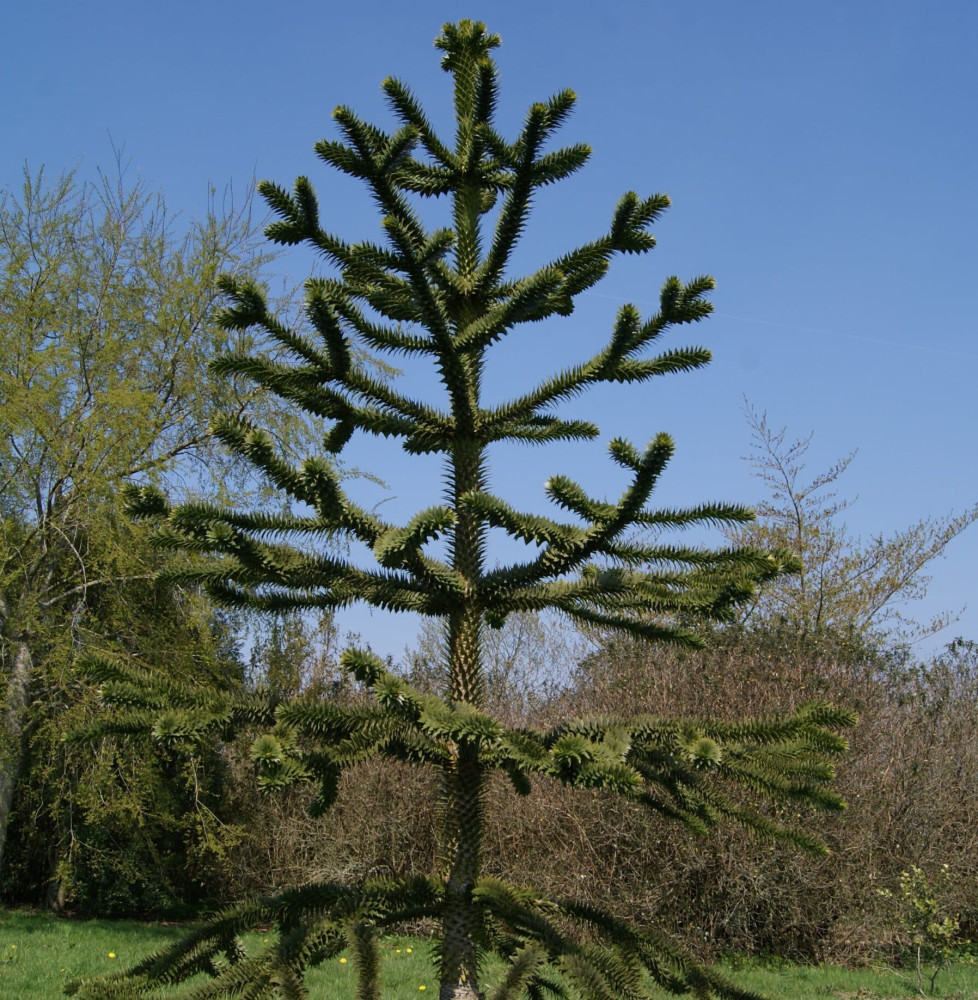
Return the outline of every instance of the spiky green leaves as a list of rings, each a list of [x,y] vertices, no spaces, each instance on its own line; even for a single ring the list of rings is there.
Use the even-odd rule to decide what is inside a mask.
[[[830,758],[843,752],[847,745],[838,731],[854,724],[853,715],[818,704],[804,707],[786,719],[737,724],[677,722],[655,719],[616,720],[598,719],[569,723],[548,733],[528,731],[505,732],[485,752],[488,761],[513,776],[547,775],[569,785],[603,788],[632,799],[651,810],[680,821],[701,833],[725,821],[742,825],[762,837],[786,841],[820,854],[825,848],[804,830],[779,824],[746,804],[747,798],[759,795],[771,803],[804,802],[818,809],[836,811],[842,808],[841,800],[826,788],[834,773]]]
[[[434,696],[420,694],[393,674],[373,654],[350,651],[344,661],[357,677],[370,685],[399,728],[387,732],[388,743],[375,742],[376,752],[404,758],[405,729],[413,729],[430,749],[413,760],[449,766],[460,743],[476,744],[482,766],[507,772],[518,792],[527,792],[529,775],[544,775],[574,786],[601,788],[620,794],[702,831],[726,821],[745,826],[761,836],[785,840],[815,852],[824,848],[801,829],[783,826],[744,804],[742,793],[779,803],[803,801],[817,809],[840,810],[842,801],[825,787],[833,776],[831,758],[845,751],[846,743],[838,731],[854,724],[853,714],[818,704],[805,706],[786,719],[731,724],[676,722],[647,718],[632,720],[582,720],[547,732],[509,730],[484,713],[464,704],[451,704]],[[310,735],[309,723],[285,708],[279,714]],[[314,730],[321,741],[327,730],[320,726]]]
[[[442,69],[458,76],[467,65],[477,66],[490,64],[490,51],[502,44],[499,34],[488,32],[485,23],[463,19],[456,23],[449,22],[443,25],[441,34],[434,40],[434,46],[445,53],[441,61]]]
[[[716,997],[728,1000],[761,1000],[757,995],[740,988],[690,958],[670,942],[635,925],[614,919],[587,904],[571,900],[555,900],[523,887],[514,886],[498,879],[482,878],[473,893],[482,915],[488,947],[510,961],[494,997],[526,996],[534,1000],[545,996],[566,999],[578,996],[600,1000],[645,1000],[649,996],[646,977],[671,994],[691,994],[703,998]]]
[[[181,941],[153,955],[121,973],[100,979],[74,980],[65,991],[81,1000],[125,1000],[166,989],[166,995],[196,1000],[306,1000],[308,994],[303,981],[306,970],[317,966],[350,947],[359,976],[358,999],[377,1000],[377,962],[375,935],[393,925],[437,914],[441,889],[426,878],[368,880],[356,887],[325,883],[311,885],[229,907],[208,920]],[[259,927],[271,929],[261,935],[262,943],[249,953],[242,944],[242,935]]]
[[[284,351],[289,362],[231,353],[214,364],[219,374],[250,380],[327,425],[323,443],[328,454],[341,452],[357,432],[398,438],[409,453],[439,453],[479,465],[486,447],[496,441],[542,442],[593,438],[599,429],[589,422],[559,418],[555,406],[596,382],[635,383],[706,364],[710,353],[699,348],[675,349],[648,358],[643,352],[671,326],[697,321],[709,312],[710,278],[665,281],[658,312],[644,321],[632,305],[621,308],[607,346],[588,361],[558,373],[524,396],[491,409],[480,406],[482,357],[496,341],[524,324],[572,311],[574,297],[600,280],[615,254],[648,252],[656,243],[649,229],[669,203],[663,194],[642,198],[630,191],[618,202],[608,233],[520,279],[506,276],[511,255],[526,225],[533,192],[578,170],[588,156],[584,145],[549,151],[546,144],[571,113],[576,96],[567,89],[531,106],[518,136],[510,143],[492,127],[498,80],[489,54],[499,40],[474,21],[446,26],[439,42],[456,85],[455,145],[441,141],[411,91],[392,78],[383,87],[400,126],[389,134],[342,107],[334,113],[342,138],[316,144],[322,160],[365,183],[380,209],[387,244],[344,243],[320,228],[318,202],[307,178],[298,178],[291,193],[268,183],[260,188],[278,219],[268,231],[280,243],[307,242],[325,254],[340,276],[307,281],[305,318],[311,330],[291,329],[269,313],[262,289],[252,282],[222,279],[230,304],[221,322],[229,329],[259,328]],[[355,599],[386,608],[447,616],[463,614],[468,601],[497,625],[513,610],[553,608],[589,624],[618,626],[645,637],[688,639],[667,620],[687,613],[720,618],[781,564],[754,554],[715,556],[638,546],[623,538],[630,525],[657,519],[645,506],[672,447],[662,435],[641,454],[622,441],[611,442],[612,458],[633,473],[633,483],[617,503],[593,499],[566,477],[554,476],[547,487],[552,499],[585,521],[580,527],[516,512],[498,498],[465,488],[444,507],[423,512],[404,525],[385,524],[348,501],[328,460],[315,458],[296,468],[267,435],[240,417],[217,420],[213,432],[297,504],[317,515],[280,519],[275,525],[291,544],[274,539],[271,520],[253,529],[245,516],[229,510],[167,512],[158,498],[141,500],[143,514],[166,519],[159,536],[165,545],[221,559],[190,574],[222,601],[271,609],[340,607]],[[357,363],[354,340],[378,350],[431,356],[448,394],[447,412],[410,397]],[[443,535],[456,555],[490,525],[542,548],[532,563],[464,574],[429,555],[426,545]],[[341,560],[310,557],[307,547],[350,535],[371,549],[381,571],[372,573]],[[419,193],[452,198],[454,226],[427,232],[408,196]],[[717,506],[678,514],[673,521],[744,519],[742,510]],[[503,198],[484,254],[482,224],[498,194]],[[573,572],[583,574],[576,584],[557,583]]]
[[[781,825],[745,805],[742,792],[775,803],[803,802],[822,810],[838,810],[843,804],[827,787],[833,776],[832,759],[847,748],[839,731],[853,724],[853,714],[818,704],[805,706],[787,718],[730,724],[674,722],[651,718],[628,720],[593,719],[565,724],[549,732],[509,729],[476,707],[419,692],[367,650],[347,650],[341,665],[372,691],[377,704],[363,707],[322,704],[303,698],[275,705],[265,693],[211,693],[205,700],[194,690],[130,665],[102,659],[88,660],[84,669],[102,685],[103,700],[117,710],[84,739],[109,733],[149,733],[156,742],[187,747],[211,734],[225,736],[260,727],[249,752],[266,791],[310,782],[320,789],[312,809],[318,813],[332,804],[340,772],[361,761],[376,756],[451,770],[460,745],[475,747],[482,768],[505,771],[518,791],[526,793],[531,775],[547,776],[573,786],[607,789],[703,831],[726,820],[741,824],[763,836],[790,841],[811,850],[822,850],[818,842],[802,831]]]
[[[442,888],[432,881],[416,879],[369,880],[359,887],[317,884],[241,904],[221,911],[181,941],[113,976],[71,982],[66,991],[80,1000],[126,1000],[165,988],[168,995],[205,1000],[305,998],[304,973],[348,949],[357,972],[357,1000],[376,1000],[380,996],[377,933],[402,922],[435,916],[443,902]],[[516,1000],[520,997],[575,997],[641,1000],[648,998],[645,976],[670,993],[739,1000],[759,1000],[698,963],[663,938],[607,916],[582,902],[550,899],[536,891],[483,877],[472,890],[487,949],[505,960],[504,970],[490,996],[494,1000]],[[242,944],[243,935],[262,926],[262,943],[249,953]]]
[[[749,599],[758,583],[784,570],[785,562],[781,554],[745,549],[706,550],[638,543],[628,536],[634,525],[653,521],[660,513],[643,509],[673,450],[668,435],[658,435],[643,452],[621,438],[610,443],[611,457],[632,474],[632,481],[616,504],[590,497],[580,485],[561,475],[547,481],[546,489],[552,499],[585,523],[576,525],[518,512],[488,493],[470,493],[461,498],[465,509],[474,510],[481,520],[541,549],[532,561],[486,573],[478,593],[490,624],[499,624],[512,611],[556,610],[583,622],[614,627],[642,637],[696,645],[697,637],[674,624],[681,619],[723,620],[737,603]],[[709,505],[696,511],[672,512],[669,516],[684,523],[752,519],[748,509]],[[576,571],[577,580],[565,579]]]
[[[310,342],[270,317],[258,289],[226,279],[223,286],[234,302],[223,320],[231,328],[260,327],[307,362],[293,373],[232,360],[221,362],[221,371],[248,377],[340,425],[329,446],[337,450],[348,440],[350,427],[401,437],[409,451],[450,451],[454,428],[451,418],[442,419],[394,393],[351,376],[346,332],[379,350],[423,352],[432,355],[457,408],[478,395],[478,386],[469,384],[477,370],[464,363],[521,324],[572,311],[575,296],[599,281],[615,253],[643,253],[655,246],[649,228],[669,202],[662,194],[643,199],[629,192],[616,207],[608,235],[570,252],[525,278],[504,281],[504,272],[527,221],[532,192],[577,170],[588,156],[584,145],[544,153],[543,146],[571,113],[575,95],[568,90],[531,106],[521,133],[512,144],[492,130],[496,83],[489,52],[494,39],[475,23],[464,30],[448,25],[441,39],[456,81],[457,134],[455,150],[439,139],[410,90],[394,79],[383,85],[401,128],[389,135],[342,107],[335,114],[345,140],[318,143],[317,151],[329,164],[366,182],[380,208],[389,247],[343,243],[320,229],[317,202],[307,178],[298,178],[292,193],[266,183],[260,189],[279,219],[268,234],[281,243],[310,242],[340,268],[342,279],[309,282],[307,316],[327,344],[327,361]],[[512,412],[483,412],[470,429],[483,443],[506,438],[540,441],[579,435],[578,429],[546,427],[555,417],[544,408],[595,381],[631,382],[705,363],[705,351],[676,351],[657,359],[640,360],[631,356],[669,325],[697,320],[710,309],[701,299],[709,281],[683,285],[671,278],[663,292],[663,310],[647,324],[637,324],[623,343],[621,323],[609,348],[590,362],[568,372]],[[406,192],[452,197],[456,227],[427,233],[405,197]],[[487,252],[481,257],[480,220],[501,192],[506,193]],[[409,323],[411,333],[368,317],[357,303],[395,324]],[[454,247],[457,266],[448,265],[445,254]],[[412,155],[419,144],[430,160]]]
[[[405,528],[390,528],[378,537],[373,547],[374,555],[379,564],[388,568],[397,568],[406,566],[421,557],[421,548],[425,543],[438,537],[455,523],[455,512],[445,507],[434,507],[418,513]]]
[[[375,931],[401,919],[441,918],[443,994],[478,992],[479,950],[492,949],[510,962],[493,998],[638,1000],[646,975],[671,993],[748,997],[664,943],[578,904],[557,902],[481,877],[481,795],[487,771],[502,771],[522,795],[535,777],[607,791],[702,832],[726,821],[815,850],[821,845],[805,831],[779,824],[777,806],[798,802],[829,811],[842,805],[827,787],[849,716],[816,705],[779,720],[734,725],[653,719],[576,721],[545,731],[509,729],[483,710],[482,629],[520,611],[555,611],[579,623],[650,639],[697,645],[696,622],[727,620],[763,581],[794,566],[786,554],[742,548],[711,550],[666,543],[664,529],[746,522],[750,511],[719,503],[656,511],[649,502],[674,448],[665,434],[641,448],[615,438],[609,453],[627,480],[617,499],[595,496],[567,475],[552,475],[545,490],[567,521],[521,512],[489,491],[488,446],[500,441],[541,442],[595,438],[595,424],[560,417],[557,407],[595,384],[646,385],[660,375],[699,368],[711,357],[704,348],[658,348],[668,330],[708,316],[712,278],[666,279],[652,316],[623,305],[603,348],[497,406],[483,404],[486,353],[502,338],[531,323],[572,313],[576,297],[600,281],[617,255],[646,253],[656,245],[651,229],[669,199],[627,192],[614,209],[608,231],[524,276],[510,273],[535,195],[584,166],[588,146],[550,147],[576,100],[569,89],[530,106],[518,135],[508,140],[493,125],[499,84],[491,54],[499,39],[478,22],[447,25],[436,43],[454,83],[455,124],[451,140],[440,138],[412,92],[392,78],[382,85],[397,123],[389,133],[340,106],[333,115],[340,135],[315,146],[324,163],[362,182],[379,211],[381,242],[348,242],[324,230],[312,184],[300,177],[290,192],[268,182],[259,186],[276,218],[266,232],[279,244],[305,244],[323,256],[333,273],[306,282],[303,321],[290,326],[272,315],[257,284],[224,278],[226,329],[258,332],[275,347],[274,358],[231,353],[214,365],[223,376],[251,381],[323,425],[324,454],[300,462],[244,416],[224,415],[212,431],[281,494],[281,514],[253,513],[198,503],[174,509],[150,487],[130,491],[132,511],[159,522],[159,544],[185,554],[180,577],[200,583],[224,603],[267,610],[337,608],[353,602],[440,617],[446,622],[445,697],[419,692],[369,652],[348,650],[341,663],[372,695],[367,705],[273,704],[265,694],[222,694],[197,701],[186,692],[103,668],[104,697],[118,708],[105,731],[150,733],[159,744],[181,745],[250,728],[251,756],[263,788],[314,785],[313,813],[329,808],[343,770],[371,756],[406,761],[436,771],[445,794],[445,879],[436,887],[426,883],[318,887],[224,914],[188,945],[136,967],[107,998],[208,974],[214,979],[195,996],[302,997],[302,970],[348,943],[357,958],[361,1000],[377,1000]],[[444,456],[446,485],[441,504],[392,524],[350,500],[334,460],[359,434],[396,438],[408,453]],[[363,350],[412,355],[433,365],[443,391],[439,405],[404,393],[401,383],[364,364]],[[256,919],[280,921],[281,939],[259,955],[242,957],[227,942]],[[525,562],[487,569],[486,539],[495,528],[532,547]],[[428,230],[418,197],[450,199],[450,226]],[[339,552],[337,541],[373,558],[368,568]]]

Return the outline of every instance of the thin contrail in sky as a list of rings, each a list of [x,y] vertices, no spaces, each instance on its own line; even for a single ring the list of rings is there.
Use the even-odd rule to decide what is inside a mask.
[[[889,340],[846,333],[818,328],[807,327],[767,320],[750,318],[717,312],[713,312],[712,316],[743,322],[787,329],[816,334],[903,348],[959,357],[978,358],[978,354],[957,351],[920,344]]]
[[[951,356],[978,359],[978,354],[947,349],[916,343],[896,341],[786,323],[746,317],[714,311],[711,315],[719,319],[727,319],[741,322],[840,338]],[[658,305],[657,301],[632,298],[626,295],[621,297],[601,292],[589,291],[584,294],[624,302],[629,302],[638,305]]]

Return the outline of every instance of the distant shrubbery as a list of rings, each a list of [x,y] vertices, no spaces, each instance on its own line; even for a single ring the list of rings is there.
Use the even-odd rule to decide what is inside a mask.
[[[490,676],[494,707],[515,724],[546,722],[559,715],[618,713],[738,718],[778,712],[808,700],[825,699],[854,707],[860,715],[850,754],[839,764],[838,786],[850,808],[818,831],[833,851],[817,861],[784,847],[758,842],[745,846],[735,832],[699,838],[597,792],[571,806],[569,790],[541,779],[528,799],[515,799],[502,787],[490,789],[488,857],[492,871],[532,881],[549,893],[582,896],[621,915],[660,920],[710,956],[729,951],[763,952],[797,958],[857,961],[876,954],[898,959],[912,944],[886,891],[899,895],[901,873],[915,866],[932,876],[949,869],[940,906],[959,920],[958,938],[978,941],[978,645],[958,640],[928,664],[861,646],[851,638],[798,641],[776,629],[721,631],[705,652],[652,649],[629,643],[602,644],[597,636],[576,659],[564,636],[530,618],[516,620],[495,638]],[[73,811],[75,841],[61,872],[68,908],[90,915],[160,916],[288,884],[429,870],[435,856],[438,816],[436,797],[413,770],[367,763],[344,777],[338,804],[320,820],[309,819],[301,791],[268,796],[257,791],[246,746],[230,745],[197,759],[199,801],[193,798],[194,778],[175,760],[145,768],[135,747],[90,758],[87,793]],[[264,658],[276,665],[275,686],[319,685],[343,701],[362,696],[331,673],[334,639],[327,625],[304,634],[294,621],[259,640]],[[41,902],[49,877],[53,830],[36,827],[41,802],[29,793],[21,796],[12,831],[6,898]],[[428,635],[404,667],[422,687],[433,659]],[[130,812],[140,793],[142,781],[145,814]],[[251,683],[266,682],[253,656]],[[117,785],[137,794],[132,798],[108,794]]]
[[[528,705],[539,722],[559,712],[709,715],[717,718],[765,715],[808,700],[826,698],[855,707],[861,713],[849,756],[839,765],[839,786],[850,808],[818,831],[833,848],[829,857],[818,861],[761,841],[746,847],[735,832],[697,838],[598,792],[571,808],[569,790],[542,780],[528,799],[514,800],[503,787],[491,789],[487,849],[491,870],[532,881],[549,893],[582,896],[623,916],[655,917],[709,954],[744,950],[811,959],[859,960],[882,952],[896,959],[909,944],[892,907],[878,890],[899,888],[900,874],[912,864],[936,873],[945,863],[952,874],[946,905],[960,916],[962,937],[978,938],[978,748],[978,646],[959,641],[926,666],[823,639],[804,648],[775,633],[723,633],[707,651],[648,650],[628,643],[599,648],[579,664],[566,687],[539,686],[530,699],[519,696],[525,677],[498,686],[515,721],[526,719]],[[433,863],[438,805],[415,772],[365,765],[345,778],[338,805],[320,821],[309,820],[300,794],[261,799],[250,790],[251,764],[241,758],[236,775],[238,821],[249,833],[228,855],[228,887],[235,895],[309,880],[422,871]],[[548,636],[537,631],[538,653]]]

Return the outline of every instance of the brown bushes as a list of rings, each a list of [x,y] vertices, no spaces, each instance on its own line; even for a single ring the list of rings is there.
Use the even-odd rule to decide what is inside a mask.
[[[850,753],[839,768],[838,786],[850,806],[840,818],[809,817],[833,853],[817,860],[786,848],[752,841],[739,829],[701,838],[617,799],[538,782],[531,797],[518,800],[504,780],[492,785],[488,800],[487,858],[490,869],[556,894],[587,899],[623,915],[661,924],[708,956],[724,950],[763,951],[794,957],[855,961],[899,946],[896,914],[878,889],[896,887],[901,871],[914,863],[928,872],[948,863],[955,880],[947,905],[961,915],[965,936],[978,936],[978,647],[960,642],[927,668],[834,649],[797,649],[775,637],[727,636],[701,654],[614,644],[581,663],[563,693],[535,703],[536,714],[552,717],[609,713],[704,716],[735,719],[778,712],[809,700],[824,699],[856,708],[861,715]],[[233,857],[233,889],[238,893],[315,879],[341,879],[354,875],[432,870],[438,802],[429,775],[369,763],[346,775],[337,806],[321,821],[308,820],[297,796],[256,800],[243,791],[240,806],[252,833]],[[523,703],[512,706],[514,717],[526,713]],[[248,767],[241,764],[241,789]]]

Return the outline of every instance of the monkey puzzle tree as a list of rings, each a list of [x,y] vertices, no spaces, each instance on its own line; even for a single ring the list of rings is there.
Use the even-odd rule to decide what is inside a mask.
[[[490,52],[500,41],[479,23],[447,24],[436,43],[454,83],[455,145],[440,140],[410,90],[392,78],[383,87],[400,127],[390,135],[341,106],[334,114],[344,139],[317,144],[319,158],[366,183],[381,212],[385,243],[348,243],[322,229],[312,186],[301,177],[291,193],[267,182],[261,191],[279,218],[266,232],[281,245],[307,243],[321,253],[338,275],[306,282],[307,315],[314,332],[306,337],[273,317],[255,284],[225,278],[229,329],[261,328],[295,357],[291,365],[240,352],[217,361],[217,371],[253,381],[328,423],[324,454],[296,467],[279,454],[272,437],[243,417],[226,415],[215,426],[219,436],[297,504],[290,516],[195,504],[174,508],[152,487],[131,489],[133,511],[160,521],[159,542],[196,561],[173,572],[199,582],[228,605],[269,610],[332,609],[356,602],[438,618],[443,624],[447,682],[440,696],[416,691],[367,650],[347,649],[342,663],[375,697],[368,706],[335,705],[304,697],[278,703],[269,695],[199,694],[121,663],[92,663],[115,714],[108,726],[122,733],[151,729],[157,740],[176,742],[247,726],[266,727],[251,749],[265,788],[312,782],[314,814],[331,806],[341,770],[372,755],[406,761],[431,771],[443,791],[442,867],[428,877],[310,885],[229,908],[184,942],[107,981],[77,986],[85,997],[129,996],[206,971],[213,977],[194,997],[304,997],[303,971],[350,946],[363,1000],[379,996],[376,937],[384,928],[423,917],[437,921],[441,1000],[480,997],[480,964],[488,952],[508,961],[492,997],[638,997],[651,981],[673,992],[738,997],[751,996],[698,965],[661,937],[572,900],[557,900],[484,874],[480,857],[484,793],[490,772],[503,771],[518,794],[529,794],[534,776],[624,795],[655,813],[703,831],[724,820],[818,851],[817,839],[765,816],[757,802],[800,801],[831,811],[842,804],[826,787],[848,714],[812,705],[785,719],[728,723],[648,718],[571,720],[551,731],[508,728],[485,711],[482,635],[516,612],[545,611],[652,641],[697,644],[690,622],[726,619],[764,580],[790,568],[790,556],[743,547],[715,550],[636,541],[631,531],[747,521],[748,509],[712,502],[691,509],[653,510],[646,505],[673,448],[663,433],[643,449],[615,438],[609,452],[631,481],[617,501],[596,499],[568,477],[554,475],[545,487],[566,521],[520,512],[488,490],[488,450],[495,443],[593,439],[597,426],[557,416],[556,405],[592,385],[639,383],[706,364],[710,354],[699,348],[646,353],[668,328],[704,318],[712,279],[666,280],[657,313],[644,321],[632,305],[621,307],[606,347],[503,404],[487,406],[482,397],[484,359],[491,345],[523,324],[572,313],[575,296],[596,284],[616,254],[648,252],[655,244],[649,228],[669,200],[627,193],[615,207],[609,232],[524,278],[509,273],[534,192],[574,173],[589,157],[585,145],[545,152],[546,142],[571,111],[575,96],[567,90],[531,107],[516,142],[507,142],[492,126],[498,81]],[[331,461],[357,432],[399,438],[408,454],[440,454],[445,465],[445,500],[401,525],[386,522],[345,495]],[[430,359],[448,396],[444,409],[364,372],[351,353],[358,343],[371,350]],[[525,562],[491,569],[486,551],[489,529],[500,529],[533,547]],[[451,227],[428,231],[412,206],[416,196],[451,199]],[[240,930],[269,921],[280,933],[265,949],[248,956],[235,939]],[[322,552],[322,541],[342,537],[372,551],[373,566]]]

